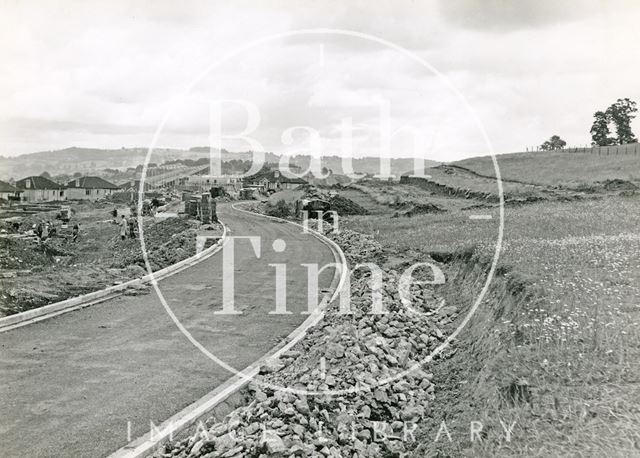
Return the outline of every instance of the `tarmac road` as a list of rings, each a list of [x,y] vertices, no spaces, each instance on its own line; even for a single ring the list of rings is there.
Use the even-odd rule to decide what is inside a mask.
[[[104,456],[127,444],[127,422],[131,422],[132,440],[149,431],[150,420],[157,425],[206,394],[232,375],[205,356],[188,341],[171,321],[153,288],[149,294],[138,296],[120,296],[109,301],[0,334],[0,457],[89,457]],[[331,250],[317,239],[294,226],[239,212],[225,204],[218,207],[218,214],[230,230],[229,236],[261,235],[261,257],[257,260],[248,240],[237,240],[235,244],[235,307],[244,314],[231,316],[212,313],[222,308],[222,251],[195,266],[159,282],[160,288],[169,305],[181,322],[207,349],[238,370],[242,370],[265,353],[307,318],[299,312],[307,308],[307,275],[302,263],[317,263],[321,266],[334,261]],[[275,275],[270,263],[287,263],[287,305],[290,315],[268,315],[275,307]],[[334,269],[327,269],[319,279],[319,288],[329,288]],[[271,243],[279,238],[288,244],[284,252],[276,254]]]

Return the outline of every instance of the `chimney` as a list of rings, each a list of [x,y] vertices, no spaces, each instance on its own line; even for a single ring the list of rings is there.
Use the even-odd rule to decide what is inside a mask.
[[[75,185],[73,186],[77,187],[80,187],[80,179],[78,178],[75,179]]]
[[[274,173],[274,178],[279,178],[280,174],[279,170],[275,170]]]

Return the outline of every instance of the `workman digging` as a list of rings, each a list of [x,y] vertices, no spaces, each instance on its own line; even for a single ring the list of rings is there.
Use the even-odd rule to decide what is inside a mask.
[[[124,214],[121,217],[120,228],[120,232],[121,240],[125,241],[127,232],[128,227],[128,223],[126,218]]]

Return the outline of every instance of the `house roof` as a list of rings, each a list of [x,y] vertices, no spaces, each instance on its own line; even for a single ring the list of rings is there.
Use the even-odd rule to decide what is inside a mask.
[[[70,188],[95,189],[118,189],[120,188],[116,185],[96,176],[87,176],[81,177],[68,182],[67,187]]]
[[[20,189],[30,189],[53,190],[61,190],[65,187],[51,180],[41,176],[30,176],[17,181],[15,186]],[[29,182],[28,188],[27,186],[27,182]]]
[[[283,175],[280,171],[276,170],[262,170],[256,174],[247,178],[244,182],[258,182],[263,181],[284,183],[303,184],[308,183],[304,179],[294,176],[287,176]]]
[[[0,192],[21,192],[23,191],[19,189],[6,182],[0,180]]]

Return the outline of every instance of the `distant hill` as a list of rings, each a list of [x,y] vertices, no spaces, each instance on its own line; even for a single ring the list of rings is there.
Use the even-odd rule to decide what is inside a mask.
[[[70,147],[62,150],[46,151],[21,155],[13,157],[0,157],[0,172],[3,178],[12,178],[17,179],[31,175],[38,175],[45,171],[52,175],[71,174],[75,172],[92,173],[105,168],[121,168],[134,167],[143,162],[147,152],[146,148],[129,148],[109,150],[104,149]],[[163,160],[174,157],[181,157],[182,151],[178,150],[165,149],[154,153],[154,161]]]
[[[65,149],[32,153],[11,157],[0,157],[0,179],[8,180],[12,178],[16,180],[31,175],[39,175],[45,171],[52,175],[71,175],[76,172],[87,174],[94,174],[103,169],[124,169],[137,166],[143,163],[147,153],[147,148],[138,148],[104,149],[71,147]],[[156,148],[150,161],[157,164],[182,159],[196,159],[207,157],[209,153],[209,147],[193,147],[188,150],[182,149]],[[380,167],[378,157],[353,158],[353,168],[356,173],[378,173]],[[391,159],[391,173],[398,175],[413,167],[413,159]],[[339,175],[343,174],[341,157],[336,156],[327,156],[323,158],[323,166]],[[231,152],[222,150],[222,161],[247,160],[251,158],[251,152]],[[312,157],[304,154],[290,158],[290,163],[306,170]],[[265,153],[265,160],[270,163],[278,163],[281,156],[274,153]],[[438,164],[430,161],[424,161],[427,166]]]
[[[105,149],[70,147],[66,149],[25,154],[13,157],[0,157],[0,176],[5,179],[12,178],[16,179],[30,175],[38,175],[45,171],[52,175],[71,174],[75,172],[87,173],[95,173],[104,169],[125,169],[143,164],[148,150],[142,147],[135,148]],[[208,151],[196,151],[166,148],[155,148],[149,161],[158,164],[169,161],[183,159],[196,159],[208,156]],[[223,152],[223,160],[228,160],[239,157],[235,153]],[[248,152],[246,157],[251,157]]]
[[[360,173],[378,174],[380,170],[380,159],[376,157],[363,157],[361,158],[352,158],[353,172]],[[322,165],[337,175],[344,175],[345,171],[342,166],[343,158],[339,156],[332,155],[322,157]],[[410,158],[395,158],[391,160],[391,173],[398,176],[407,170],[413,169],[414,159]],[[308,155],[294,155],[290,157],[290,163],[298,166],[304,170],[308,170],[312,156]],[[228,152],[223,150],[222,160],[240,159],[245,160],[251,159],[251,152]],[[266,153],[265,158],[266,162],[273,163],[278,163],[281,157],[280,155],[273,153]],[[188,152],[208,153],[208,147],[192,147]],[[431,167],[440,164],[434,161],[424,160],[425,167]]]

